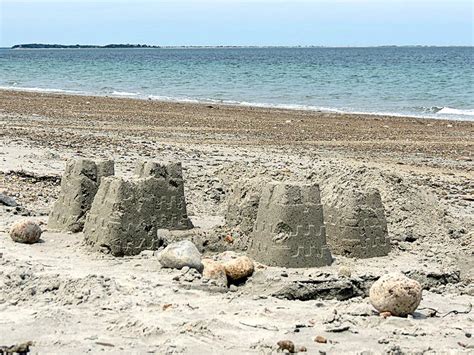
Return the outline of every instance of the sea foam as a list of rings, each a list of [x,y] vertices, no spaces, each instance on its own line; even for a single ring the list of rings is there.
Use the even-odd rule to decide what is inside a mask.
[[[447,107],[444,107],[436,113],[439,115],[439,114],[446,115],[454,115],[473,116],[474,118],[474,109],[459,109]]]
[[[132,96],[136,96],[141,95],[138,93],[130,92],[114,91],[113,90],[112,95],[119,96],[124,96],[128,97]]]
[[[59,89],[51,88],[29,87],[7,86],[0,86],[0,89],[5,90],[21,91],[26,92],[50,93],[56,93],[75,94],[87,94],[87,92],[74,90]]]

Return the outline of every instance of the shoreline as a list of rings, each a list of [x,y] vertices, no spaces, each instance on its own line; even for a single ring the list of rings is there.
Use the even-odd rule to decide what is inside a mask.
[[[234,107],[242,107],[268,109],[308,112],[324,113],[346,115],[361,115],[379,117],[388,117],[412,119],[440,120],[462,122],[474,122],[474,116],[466,114],[455,114],[456,116],[451,118],[441,117],[433,117],[433,115],[413,115],[389,112],[374,112],[354,111],[348,112],[335,108],[328,108],[299,104],[281,104],[242,102],[230,100],[198,99],[177,98],[155,95],[144,95],[139,93],[115,91],[112,93],[106,93],[102,94],[63,89],[25,88],[17,87],[19,88],[0,86],[0,92],[4,91],[33,93],[44,94],[51,94],[90,97],[109,98],[128,99],[146,101],[153,101],[163,103],[191,104],[202,105],[216,105]],[[470,119],[458,118],[460,116],[473,117]],[[441,109],[451,109],[448,106]]]
[[[0,90],[0,114],[3,118],[3,136],[15,137],[19,129],[34,135],[31,129],[36,128],[50,135],[50,140],[57,140],[59,144],[66,144],[65,130],[80,136],[85,132],[102,135],[120,134],[128,136],[132,133],[150,141],[167,139],[172,141],[220,144],[240,146],[270,146],[288,149],[315,149],[377,159],[397,154],[402,161],[408,156],[441,157],[455,159],[470,159],[474,147],[474,122],[386,116],[347,114],[223,105],[165,102],[128,98],[35,93]]]

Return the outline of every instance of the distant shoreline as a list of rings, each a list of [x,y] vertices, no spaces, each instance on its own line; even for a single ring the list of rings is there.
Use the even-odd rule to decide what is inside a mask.
[[[31,44],[18,44],[11,47],[11,49],[84,49],[99,48],[103,49],[120,48],[161,48],[158,46],[152,46],[144,44],[109,44],[101,46],[102,45],[80,45],[78,44],[74,45],[52,44],[44,44],[35,43]]]
[[[290,45],[286,46],[270,45],[170,45],[158,45],[136,44],[120,44],[92,45],[88,44],[84,45],[44,44],[34,43],[32,44],[17,44],[10,47],[0,47],[0,49],[12,49],[16,50],[25,49],[148,49],[194,49],[245,48],[292,48],[296,49],[301,48],[325,48],[329,49],[346,48],[473,48],[474,46],[466,45],[389,45],[367,46],[335,46],[313,45]]]

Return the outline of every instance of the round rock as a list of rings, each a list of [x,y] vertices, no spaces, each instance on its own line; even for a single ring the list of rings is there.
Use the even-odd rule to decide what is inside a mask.
[[[401,316],[403,317],[414,312],[420,303],[422,298],[422,288],[419,282],[409,278],[400,273],[389,273],[378,279],[371,287],[369,294],[371,304],[380,312],[389,312],[395,316]]]
[[[226,285],[227,287],[227,278],[226,271],[223,265],[220,263],[211,259],[203,259],[202,262],[204,268],[202,273],[203,277],[212,280],[216,280],[218,284]]]
[[[203,268],[203,265],[201,261],[201,255],[196,246],[189,240],[182,241],[170,244],[162,251],[158,254],[158,259],[162,266],[166,268],[173,268],[180,269],[186,266],[193,268],[201,272]]]
[[[30,220],[23,220],[14,224],[10,230],[10,236],[12,240],[19,243],[32,244],[38,242],[41,236],[42,231],[38,224]]]
[[[252,275],[254,271],[254,263],[249,257],[245,256],[241,256],[227,261],[223,264],[227,276],[230,281],[239,281],[244,279]]]

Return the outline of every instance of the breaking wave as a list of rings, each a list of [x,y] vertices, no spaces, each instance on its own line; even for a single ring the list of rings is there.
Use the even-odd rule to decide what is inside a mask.
[[[473,116],[474,118],[474,109],[459,109],[447,107],[442,107],[437,113],[437,114],[450,115],[456,115],[469,116]]]

